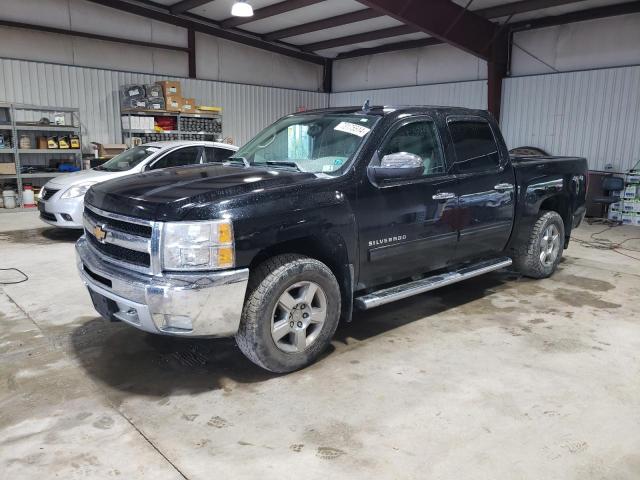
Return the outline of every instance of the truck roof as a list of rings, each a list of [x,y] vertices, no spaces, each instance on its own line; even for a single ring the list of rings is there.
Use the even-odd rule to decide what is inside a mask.
[[[312,113],[342,113],[346,114],[357,113],[382,116],[406,114],[418,114],[430,112],[448,115],[470,115],[486,117],[490,115],[487,110],[465,108],[462,107],[423,105],[371,105],[366,110],[361,106],[354,106],[336,107],[312,110],[301,112],[299,114]]]

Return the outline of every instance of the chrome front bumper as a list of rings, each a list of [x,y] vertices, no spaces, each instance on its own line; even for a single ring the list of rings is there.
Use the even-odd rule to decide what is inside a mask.
[[[88,288],[96,310],[104,317],[111,320],[120,320],[147,332],[159,334],[200,337],[232,337],[238,330],[249,274],[248,269],[204,273],[200,274],[153,276],[125,269],[104,260],[94,253],[83,235],[76,244],[76,261],[80,276]]]

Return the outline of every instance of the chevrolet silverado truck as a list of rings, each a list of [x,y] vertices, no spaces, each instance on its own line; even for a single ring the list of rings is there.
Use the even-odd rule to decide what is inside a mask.
[[[77,266],[98,313],[110,321],[122,321],[150,333],[192,337],[235,337],[240,350],[253,362],[272,372],[289,372],[310,365],[327,347],[340,321],[350,321],[353,307],[366,310],[512,265],[525,277],[546,278],[555,271],[572,232],[584,218],[587,164],[583,157],[510,157],[497,123],[487,111],[442,107],[367,107],[335,108],[288,115],[272,124],[223,163],[158,170],[93,185],[85,195],[84,234],[77,243]]]

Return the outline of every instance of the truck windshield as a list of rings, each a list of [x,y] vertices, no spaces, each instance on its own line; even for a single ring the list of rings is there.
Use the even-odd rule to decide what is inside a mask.
[[[241,160],[255,166],[267,166],[275,168],[294,168],[300,171],[315,173],[336,174],[345,166],[372,129],[379,117],[357,114],[300,114],[283,118],[265,129],[230,158]]]
[[[114,172],[126,171],[134,167],[154,153],[158,152],[161,148],[141,145],[130,149],[123,152],[96,168],[98,170]]]

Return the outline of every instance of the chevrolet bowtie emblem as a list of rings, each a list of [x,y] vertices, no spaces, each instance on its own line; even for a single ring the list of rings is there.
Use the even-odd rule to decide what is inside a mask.
[[[93,233],[97,240],[101,242],[105,242],[103,241],[105,240],[107,235],[107,231],[105,231],[101,225],[96,225],[93,230]]]

